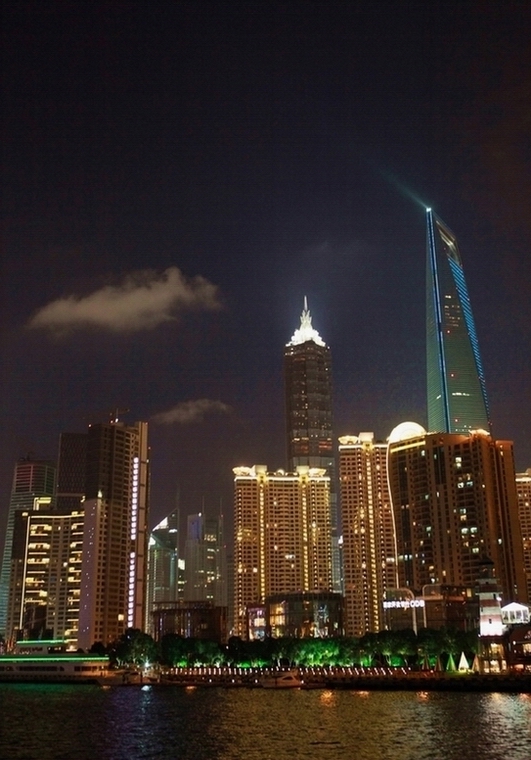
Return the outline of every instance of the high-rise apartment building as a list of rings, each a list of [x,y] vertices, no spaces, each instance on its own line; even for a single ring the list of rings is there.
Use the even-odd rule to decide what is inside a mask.
[[[383,610],[382,604],[386,590],[398,586],[395,531],[387,478],[387,443],[375,441],[373,433],[360,433],[359,436],[344,436],[339,439],[339,475],[342,512],[344,602],[344,622],[346,635],[359,637],[368,632],[377,632],[384,629]]]
[[[477,335],[459,249],[456,237],[441,219],[434,214],[431,209],[427,209],[427,250],[426,319],[428,418],[428,431],[433,432],[461,433],[476,429],[491,431],[484,375],[480,355]]]
[[[119,421],[90,426],[87,435],[87,459],[84,509],[85,517],[79,631],[79,646],[87,648],[97,641],[108,644],[120,637],[127,628],[143,628],[145,621],[145,605],[148,539],[149,461],[147,423],[143,422],[127,425]]]
[[[516,486],[518,502],[518,507],[523,549],[524,567],[526,576],[527,600],[531,602],[531,468],[528,468],[525,473],[516,473]]]
[[[187,533],[185,547],[185,572],[184,599],[191,602],[204,601],[210,601],[216,606],[227,607],[226,578],[226,553],[223,541],[223,519],[221,515],[215,517],[207,516],[204,511],[197,514],[189,515],[187,521]]]
[[[77,648],[84,519],[82,507],[67,514],[50,509],[51,497],[36,498],[33,510],[19,510],[16,514],[12,553],[12,563],[7,625],[7,639],[12,642],[20,638],[37,639],[62,639],[70,646]]]
[[[486,562],[490,560],[502,588],[504,601],[527,601],[523,566],[523,556],[515,482],[513,448],[512,442],[495,440],[483,430],[464,434],[426,433],[422,427],[413,423],[404,423],[393,430],[388,440],[388,475],[396,535],[399,584],[419,593],[426,584],[437,584],[474,587]]]
[[[312,320],[306,297],[299,325],[284,350],[284,364],[285,398],[288,471],[294,473],[299,465],[315,468],[325,468],[330,478],[330,494],[333,588],[340,591],[340,576],[338,537],[338,521],[335,454],[333,432],[331,351],[312,325]]]
[[[330,477],[323,468],[315,468],[299,465],[294,473],[268,472],[265,464],[251,467],[238,467],[233,470],[235,477],[234,524],[234,633],[245,638],[247,634],[247,609],[250,605],[264,603],[267,596],[286,592],[330,591],[332,582],[330,507]]]
[[[21,510],[32,510],[37,500],[43,497],[53,497],[55,487],[56,467],[53,461],[35,459],[30,456],[17,462],[15,466],[7,522],[2,565],[0,573],[0,633],[6,633],[7,613],[11,568],[12,547],[16,513]]]

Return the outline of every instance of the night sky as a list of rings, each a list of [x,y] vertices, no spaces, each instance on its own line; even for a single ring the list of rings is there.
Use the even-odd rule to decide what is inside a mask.
[[[5,520],[14,463],[28,452],[55,459],[60,431],[84,431],[90,422],[107,420],[111,408],[125,408],[124,421],[149,420],[152,451],[152,526],[174,507],[178,493],[182,513],[222,510],[231,523],[233,465],[263,463],[274,469],[285,466],[282,353],[298,324],[305,294],[317,329],[333,351],[336,435],[372,431],[382,440],[405,419],[425,424],[425,205],[430,205],[458,236],[482,353],[495,437],[514,439],[517,470],[531,467],[531,17],[528,2],[321,3],[317,2],[3,2],[2,40],[1,373],[0,534]]]

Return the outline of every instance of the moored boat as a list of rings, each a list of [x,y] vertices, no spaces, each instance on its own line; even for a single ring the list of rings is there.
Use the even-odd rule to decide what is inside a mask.
[[[264,676],[259,680],[259,684],[264,688],[299,688],[303,686],[304,682],[298,670],[289,671],[274,673]]]
[[[105,656],[93,655],[66,651],[61,642],[53,641],[39,641],[31,642],[25,641],[17,643],[15,650],[12,654],[0,655],[0,682],[98,683],[99,679],[106,676],[109,671],[109,658]]]

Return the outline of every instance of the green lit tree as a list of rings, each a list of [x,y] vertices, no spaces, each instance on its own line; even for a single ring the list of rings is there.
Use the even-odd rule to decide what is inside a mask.
[[[148,662],[151,663],[158,661],[158,648],[152,637],[138,629],[128,629],[113,646],[110,653],[111,659],[119,665],[133,665],[139,667],[144,667]]]
[[[162,664],[172,667],[181,667],[187,665],[189,648],[188,641],[183,637],[173,633],[163,635],[160,644],[160,656]]]

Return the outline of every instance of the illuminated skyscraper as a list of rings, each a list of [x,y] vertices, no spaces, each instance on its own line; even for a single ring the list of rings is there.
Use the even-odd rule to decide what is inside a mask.
[[[238,467],[233,470],[235,476],[234,513],[234,622],[235,634],[245,638],[247,634],[247,609],[250,605],[263,604],[268,596],[287,592],[330,591],[332,578],[330,527],[330,479],[324,469],[299,466],[295,473],[269,472],[264,464],[251,467]]]
[[[387,478],[387,443],[374,441],[373,433],[360,433],[359,436],[344,436],[339,439],[339,473],[342,514],[344,594],[345,600],[345,633],[349,636],[362,636],[368,632],[377,632],[384,629],[382,604],[386,590],[397,587],[396,547],[394,525]]]
[[[16,515],[12,555],[11,579],[7,623],[7,639],[12,641],[19,638],[36,639],[41,638],[62,639],[69,645],[77,648],[84,519],[82,506],[66,514],[50,509],[51,497],[36,498],[33,510],[19,510]]]
[[[503,592],[504,602],[527,601],[522,546],[514,472],[513,444],[509,441],[495,440],[483,430],[466,434],[428,433],[416,423],[404,423],[393,430],[388,441],[388,475],[396,535],[399,586],[419,593],[425,585],[438,584],[474,588],[486,561],[491,561]]]
[[[176,508],[160,522],[155,527],[150,533],[148,548],[148,573],[146,597],[146,619],[145,630],[152,633],[152,615],[155,605],[161,602],[174,603],[179,599],[179,524],[180,520],[179,509]]]
[[[87,461],[85,495],[85,518],[79,632],[79,647],[88,648],[97,640],[107,645],[120,637],[127,628],[143,628],[145,620],[145,606],[148,532],[149,472],[147,422],[138,422],[131,426],[118,421],[90,426],[87,439]]]
[[[426,286],[428,430],[432,432],[462,433],[472,429],[491,430],[484,375],[480,355],[477,335],[457,241],[455,236],[445,224],[431,210],[427,208],[427,277]]]
[[[210,517],[203,512],[188,516],[187,525],[187,536],[185,546],[184,599],[191,602],[202,601],[210,601],[216,606],[227,606],[226,582],[226,554],[223,542],[223,516]]]
[[[21,510],[29,511],[33,509],[38,500],[42,497],[53,497],[54,493],[56,473],[56,467],[54,462],[34,459],[30,456],[19,461],[15,466],[6,529],[3,558],[0,576],[0,633],[6,633],[7,613],[11,569],[12,547],[16,513]]]
[[[340,591],[339,551],[337,542],[338,526],[337,514],[336,469],[333,433],[331,359],[331,350],[313,327],[306,297],[300,320],[300,325],[284,349],[284,373],[288,470],[293,473],[299,465],[315,468],[324,468],[330,477],[330,517],[332,534],[333,590]]]
[[[516,486],[518,502],[519,517],[522,536],[524,561],[528,599],[531,602],[531,468],[528,468],[525,473],[516,473]]]

